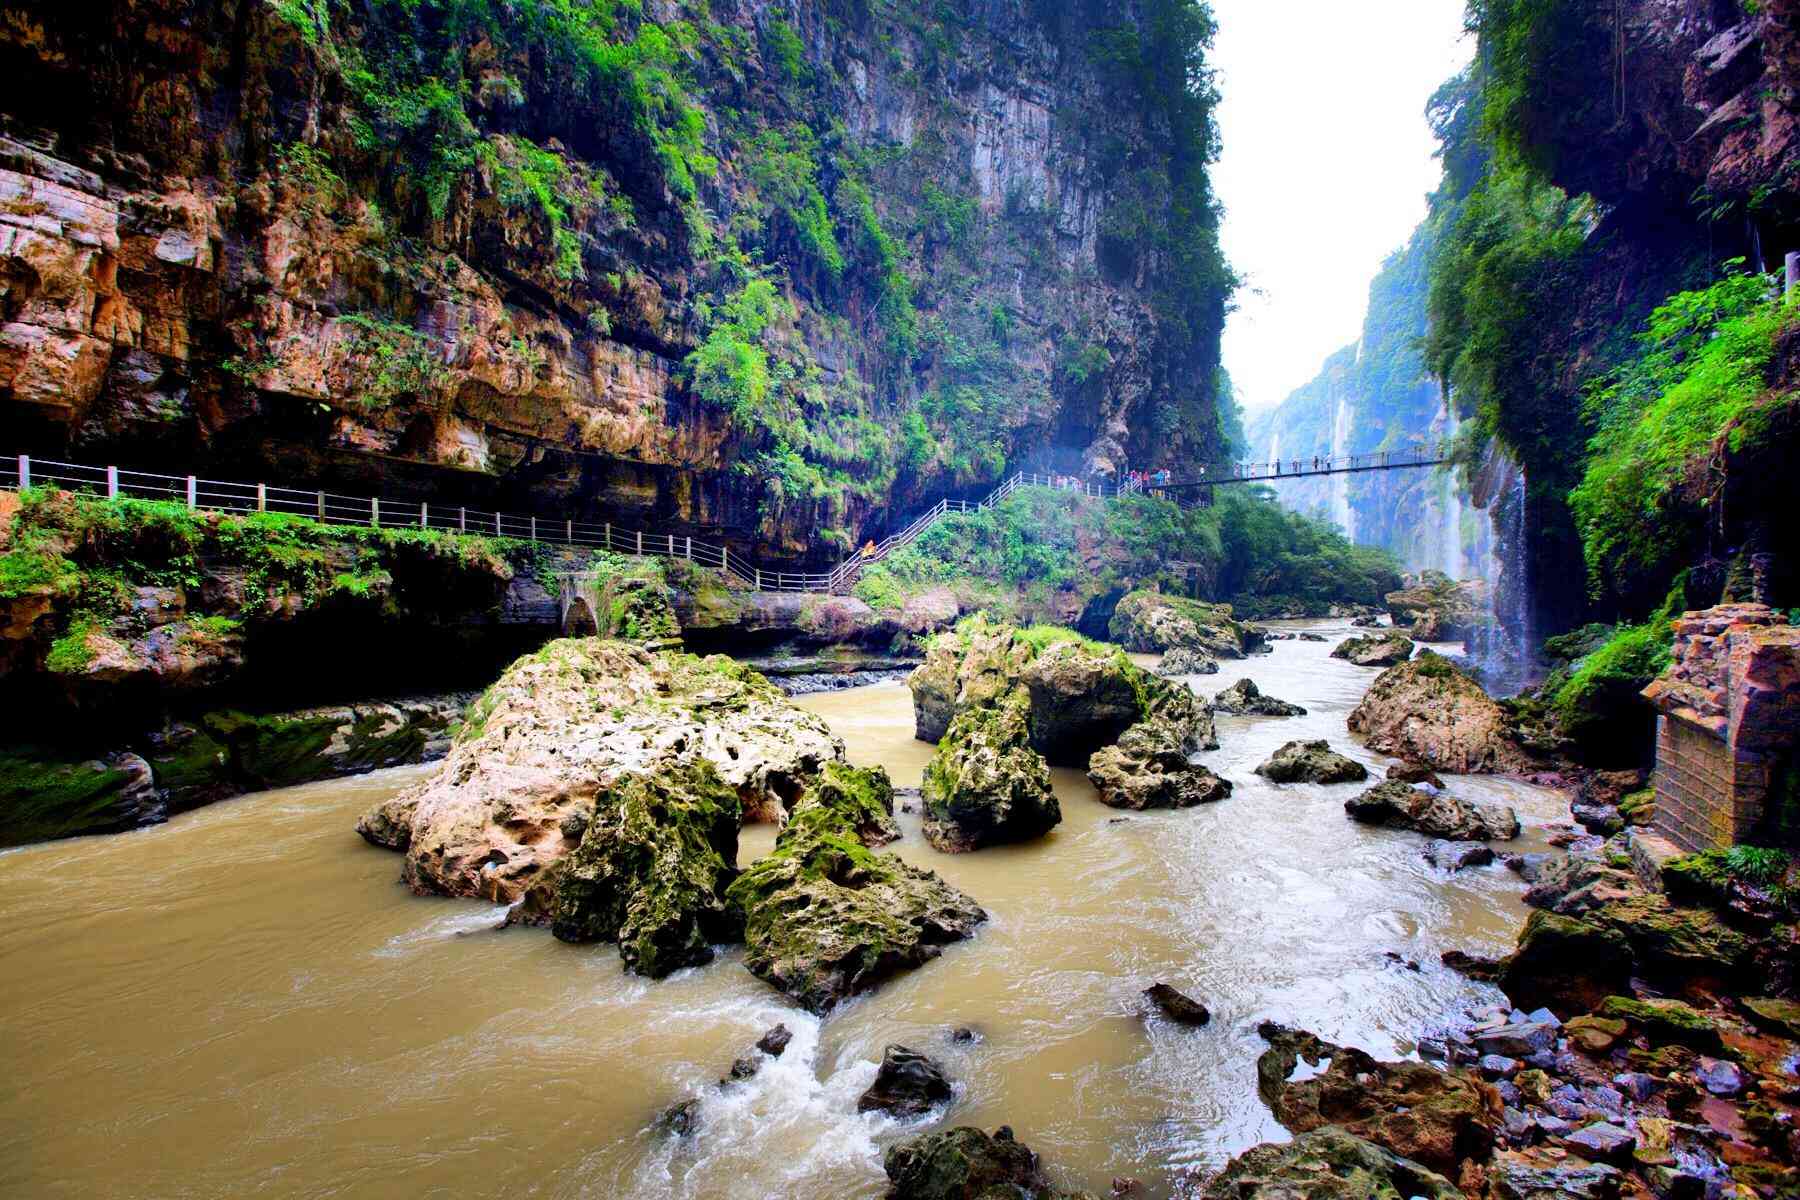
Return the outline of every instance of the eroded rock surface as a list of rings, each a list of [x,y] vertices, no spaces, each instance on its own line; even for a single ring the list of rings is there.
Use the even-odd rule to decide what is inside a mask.
[[[1180,729],[1165,719],[1153,718],[1127,729],[1117,745],[1096,751],[1089,761],[1088,776],[1098,789],[1100,800],[1111,807],[1137,810],[1189,807],[1229,797],[1233,785],[1193,759]]]
[[[1348,728],[1374,750],[1437,770],[1461,774],[1525,772],[1533,763],[1514,738],[1504,711],[1475,681],[1441,656],[1426,652],[1379,675],[1348,719]]]
[[[1199,650],[1215,657],[1242,658],[1266,645],[1262,630],[1235,620],[1230,605],[1210,604],[1150,591],[1134,591],[1121,599],[1111,618],[1108,631],[1111,638],[1130,651],[1157,654],[1178,648]]]
[[[671,759],[704,758],[742,802],[746,819],[776,819],[828,763],[841,758],[843,748],[821,719],[794,706],[760,676],[721,657],[703,659],[677,654],[654,655],[624,642],[569,638],[519,660],[472,706],[467,723],[440,769],[377,810],[385,831],[410,809],[403,878],[414,890],[511,902],[579,844],[601,795],[621,777]]]
[[[1166,678],[1175,678],[1198,674],[1216,674],[1220,669],[1216,659],[1205,650],[1194,647],[1176,647],[1166,651],[1154,669],[1156,675]]]
[[[1325,784],[1367,780],[1368,771],[1363,765],[1332,750],[1325,740],[1297,741],[1287,742],[1266,761],[1255,768],[1255,773],[1275,783],[1307,782]]]
[[[1384,633],[1347,638],[1331,651],[1331,657],[1346,660],[1356,665],[1374,667],[1389,667],[1408,661],[1416,646],[1410,638],[1396,631],[1389,631]]]
[[[1253,680],[1246,678],[1214,696],[1211,704],[1214,711],[1233,714],[1278,717],[1304,716],[1307,711],[1304,707],[1263,694]]]
[[[884,1156],[884,1170],[890,1182],[888,1200],[1087,1200],[1081,1195],[1058,1190],[1046,1176],[1035,1153],[1015,1139],[1011,1128],[1003,1126],[991,1135],[969,1126],[923,1134],[889,1147]]]
[[[926,817],[923,834],[934,847],[953,854],[1042,836],[1062,820],[1060,806],[1052,791],[1046,760],[1031,747],[1030,730],[1024,704],[1018,697],[1001,707],[970,709],[955,719],[926,772],[923,789]]]
[[[1204,1200],[1411,1200],[1414,1196],[1432,1200],[1462,1200],[1463,1193],[1448,1179],[1416,1161],[1409,1160],[1333,1125],[1296,1136],[1291,1142],[1260,1144],[1234,1159],[1207,1186]]]
[[[1521,824],[1512,808],[1463,800],[1443,791],[1429,791],[1404,783],[1386,781],[1345,802],[1345,811],[1358,822],[1408,829],[1436,838],[1454,841],[1509,840],[1518,836]]]

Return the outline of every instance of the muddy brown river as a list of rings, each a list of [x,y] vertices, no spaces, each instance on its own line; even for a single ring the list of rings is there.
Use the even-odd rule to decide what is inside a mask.
[[[969,891],[992,915],[977,937],[820,1023],[744,971],[737,952],[658,984],[624,974],[612,947],[569,947],[535,930],[494,931],[498,910],[477,903],[412,897],[397,883],[398,857],[364,845],[351,829],[359,813],[430,767],[240,797],[143,832],[30,847],[0,856],[0,1039],[0,1195],[39,1197],[534,1197],[831,1198],[880,1196],[882,1147],[916,1128],[853,1111],[886,1043],[901,1042],[940,1058],[960,1085],[950,1123],[1013,1126],[1066,1184],[1105,1194],[1114,1176],[1138,1177],[1154,1197],[1255,1142],[1285,1137],[1254,1094],[1257,1021],[1275,1018],[1387,1056],[1408,1053],[1418,1032],[1499,995],[1436,965],[1442,948],[1505,949],[1523,919],[1518,878],[1498,866],[1447,876],[1422,860],[1420,836],[1355,826],[1340,805],[1358,786],[1266,785],[1250,769],[1289,738],[1322,737],[1376,769],[1388,763],[1349,739],[1344,719],[1376,672],[1328,659],[1328,644],[1280,641],[1272,653],[1193,681],[1208,695],[1249,673],[1268,693],[1309,706],[1304,719],[1220,718],[1222,748],[1205,759],[1238,790],[1215,806],[1119,819],[1075,771],[1055,775],[1066,820],[1050,837],[1028,846],[943,857],[920,840],[916,814],[896,850]],[[909,693],[891,685],[805,698],[844,739],[856,764],[886,766],[900,785],[917,785],[930,749],[913,740]],[[1555,794],[1508,781],[1458,777],[1453,792],[1515,804],[1528,827],[1516,849],[1541,849],[1541,824],[1567,815]],[[1213,1023],[1193,1030],[1142,1017],[1141,988],[1167,980],[1210,1005]],[[746,1084],[711,1086],[776,1021],[796,1032],[789,1051]],[[671,1143],[649,1129],[660,1108],[702,1093],[699,1137]],[[773,830],[750,829],[742,858],[766,851]],[[949,1040],[958,1025],[982,1033],[972,1046]],[[1384,957],[1390,950],[1424,965],[1416,973]]]

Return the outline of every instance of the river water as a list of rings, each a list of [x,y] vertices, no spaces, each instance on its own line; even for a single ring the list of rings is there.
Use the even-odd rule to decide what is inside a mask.
[[[913,815],[897,851],[968,890],[992,916],[976,937],[820,1023],[743,971],[736,952],[658,984],[624,974],[612,947],[568,947],[535,930],[493,930],[498,911],[480,903],[411,897],[397,882],[398,857],[366,846],[351,830],[358,814],[430,768],[413,768],[237,798],[138,833],[29,847],[0,856],[0,1040],[8,1068],[0,1090],[0,1194],[39,1197],[560,1197],[879,1197],[881,1147],[910,1130],[853,1110],[887,1042],[900,1042],[940,1058],[962,1089],[950,1122],[1013,1126],[1065,1183],[1102,1193],[1122,1174],[1165,1196],[1185,1169],[1214,1166],[1252,1143],[1285,1137],[1255,1096],[1256,1022],[1275,1018],[1387,1056],[1407,1053],[1418,1031],[1499,996],[1436,965],[1440,949],[1504,950],[1523,919],[1518,879],[1499,866],[1448,876],[1423,862],[1419,836],[1354,825],[1340,807],[1357,786],[1266,785],[1250,769],[1290,737],[1322,737],[1378,770],[1387,764],[1349,739],[1344,719],[1376,672],[1327,658],[1328,645],[1284,640],[1272,653],[1194,681],[1207,694],[1249,673],[1268,693],[1309,706],[1307,718],[1219,718],[1222,747],[1206,761],[1238,786],[1231,799],[1196,810],[1115,818],[1078,772],[1055,774],[1066,820],[1050,837],[1026,846],[944,857],[923,844]],[[853,762],[884,765],[901,785],[917,784],[930,750],[914,740],[906,689],[889,685],[805,698],[846,741]],[[1452,791],[1515,804],[1528,827],[1516,849],[1542,849],[1541,824],[1567,816],[1555,794],[1504,780],[1465,778]],[[1210,1005],[1214,1022],[1195,1030],[1142,1016],[1141,988],[1167,980]],[[795,1031],[792,1047],[754,1079],[719,1090],[714,1082],[776,1021]],[[671,1143],[649,1129],[659,1109],[702,1094],[699,1136]],[[741,857],[766,851],[773,831],[750,828]],[[952,1043],[957,1026],[976,1028],[980,1042]]]

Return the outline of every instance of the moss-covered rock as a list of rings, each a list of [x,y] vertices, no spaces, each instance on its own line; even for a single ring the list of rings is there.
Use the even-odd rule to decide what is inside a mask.
[[[0,752],[0,846],[11,846],[57,838],[130,829],[162,819],[163,814],[150,767],[139,755],[121,752],[86,760],[70,760],[53,751],[19,746]]]
[[[933,637],[927,645],[925,661],[907,679],[914,703],[916,735],[920,740],[935,743],[940,741],[957,715],[969,709],[996,705],[1017,688],[1027,665],[1037,650],[1019,636],[1012,626],[994,624],[978,616],[961,621],[955,629]]]
[[[1642,893],[1610,900],[1596,907],[1588,914],[1588,919],[1619,931],[1631,944],[1641,973],[1660,982],[1683,984],[1700,980],[1734,982],[1749,965],[1756,950],[1751,940],[1725,924],[1712,909],[1676,905],[1665,895]]]
[[[600,794],[575,850],[538,886],[551,892],[539,902],[546,906],[552,932],[565,942],[617,941],[626,968],[653,978],[713,960],[713,943],[738,940],[742,912],[725,904],[725,891],[736,876],[737,837],[741,813],[737,793],[722,782],[712,764],[702,760],[664,762],[618,778]]]
[[[1410,1200],[1418,1196],[1433,1200],[1462,1200],[1462,1194],[1450,1180],[1415,1161],[1406,1159],[1333,1125],[1299,1135],[1290,1142],[1257,1145],[1234,1159],[1206,1186],[1205,1200]]]
[[[1010,1128],[1002,1127],[991,1136],[977,1128],[961,1127],[922,1134],[891,1146],[884,1155],[884,1170],[890,1182],[888,1200],[1085,1200],[1079,1195],[1058,1190],[1045,1175],[1034,1152],[1016,1140]]]
[[[1307,711],[1304,707],[1263,694],[1252,679],[1244,678],[1213,697],[1211,706],[1214,711],[1228,714],[1274,717],[1305,716]]]
[[[1516,813],[1509,807],[1462,800],[1443,791],[1429,791],[1390,779],[1345,802],[1346,813],[1359,822],[1412,830],[1431,837],[1459,841],[1507,840],[1518,837],[1521,827]]]
[[[1178,648],[1200,650],[1217,657],[1241,658],[1263,647],[1265,638],[1257,628],[1234,620],[1231,605],[1206,603],[1152,591],[1139,590],[1125,595],[1115,608],[1108,627],[1109,637],[1132,652],[1159,653]]]
[[[1500,1105],[1492,1089],[1474,1079],[1419,1062],[1381,1062],[1359,1049],[1333,1045],[1305,1032],[1266,1024],[1260,1031],[1271,1046],[1257,1061],[1259,1092],[1279,1122],[1298,1135],[1332,1125],[1442,1173],[1457,1175],[1466,1160],[1483,1161],[1494,1146]],[[1297,1080],[1291,1078],[1301,1061],[1323,1069]]]
[[[932,873],[910,866],[893,855],[870,852],[858,835],[858,812],[822,801],[797,807],[770,854],[750,865],[727,891],[727,902],[742,915],[747,969],[814,1013],[825,1013],[846,997],[874,988],[895,973],[918,966],[940,954],[942,946],[969,936],[987,916],[971,899]]]
[[[1674,1042],[1698,1050],[1716,1052],[1722,1048],[1719,1030],[1713,1020],[1686,1003],[1673,999],[1654,998],[1642,999],[1624,995],[1613,995],[1603,1001],[1597,1011],[1600,1016],[1624,1020],[1643,1031],[1655,1040]]]
[[[1030,735],[1033,747],[1049,761],[1062,765],[1085,765],[1092,752],[1113,742],[1143,715],[1138,676],[1144,673],[1116,650],[1094,646],[1071,639],[1045,647],[1026,665],[1020,680],[1029,698]]]
[[[510,902],[519,898],[546,868],[574,850],[598,797],[625,775],[646,771],[670,758],[704,758],[744,804],[745,819],[776,820],[829,762],[842,760],[842,745],[820,718],[797,707],[760,675],[725,658],[651,652],[632,644],[599,639],[563,639],[517,661],[471,708],[441,770],[402,794],[414,804],[403,877],[416,890]]]
[[[1052,791],[1046,761],[1032,746],[1024,697],[1017,696],[999,708],[972,708],[955,719],[924,774],[923,793],[926,808],[925,837],[935,847],[951,854],[1040,837],[1061,821],[1060,806]]]
[[[1344,640],[1329,653],[1331,657],[1346,660],[1356,665],[1372,667],[1390,667],[1409,661],[1416,646],[1405,634],[1391,630],[1380,633],[1355,636]]]
[[[1628,983],[1634,960],[1629,942],[1615,930],[1580,919],[1539,910],[1528,918],[1514,954],[1507,960],[1499,983],[1516,1006],[1527,1010],[1542,1006],[1566,1014],[1587,1011]]]
[[[1229,797],[1233,785],[1192,760],[1183,731],[1163,718],[1151,718],[1129,728],[1116,745],[1096,751],[1090,758],[1088,776],[1097,788],[1101,802],[1113,807],[1135,810],[1184,808]]]
[[[829,762],[793,807],[789,819],[802,819],[808,811],[819,806],[828,807],[848,820],[860,840],[868,847],[878,847],[899,839],[901,833],[894,819],[894,790],[887,772],[882,767],[858,768],[842,762]]]
[[[1368,779],[1368,771],[1363,765],[1331,750],[1325,740],[1296,740],[1284,744],[1267,760],[1255,768],[1255,773],[1275,783],[1307,782],[1324,784],[1362,781]]]

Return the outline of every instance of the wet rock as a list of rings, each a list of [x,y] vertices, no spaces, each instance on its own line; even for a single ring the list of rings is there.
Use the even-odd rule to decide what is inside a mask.
[[[1132,726],[1121,738],[1117,746],[1100,749],[1090,758],[1088,776],[1098,790],[1101,802],[1113,807],[1140,810],[1163,808],[1183,808],[1223,799],[1232,793],[1232,784],[1191,759],[1178,728],[1166,720],[1154,718]]]
[[[565,817],[593,814],[596,799],[622,777],[673,759],[705,760],[743,803],[746,819],[773,819],[829,761],[842,759],[842,745],[820,718],[793,705],[761,676],[718,655],[705,659],[678,653],[654,654],[626,643],[589,638],[558,640],[514,663],[474,706],[445,762],[431,777],[402,792],[399,805],[413,805],[403,878],[414,890],[508,902],[519,899],[549,867],[574,851],[578,840],[565,832]]]
[[[976,1044],[982,1042],[984,1038],[980,1031],[972,1027],[962,1026],[952,1030],[950,1036],[952,1042],[958,1044]]]
[[[1091,753],[1113,742],[1143,715],[1137,684],[1144,673],[1116,650],[1098,648],[1072,640],[1049,646],[1038,652],[1021,673],[1021,682],[1029,697],[1029,721],[1032,747],[1049,761],[1062,765],[1085,766]]]
[[[1473,955],[1459,949],[1450,949],[1441,953],[1440,960],[1444,965],[1468,978],[1483,981],[1497,980],[1506,966],[1505,961],[1485,956]]]
[[[765,1054],[774,1057],[780,1057],[791,1042],[793,1034],[785,1024],[778,1024],[762,1035],[756,1043],[756,1048]]]
[[[864,845],[876,848],[899,839],[901,833],[894,819],[895,790],[884,768],[857,768],[842,762],[828,762],[792,807],[790,819],[815,806],[829,807],[850,819]]]
[[[1356,665],[1370,667],[1391,667],[1405,662],[1412,657],[1416,644],[1409,638],[1396,630],[1380,634],[1366,635],[1346,639],[1331,651],[1331,657],[1348,661]]]
[[[1637,1143],[1635,1135],[1611,1122],[1596,1122],[1567,1135],[1563,1140],[1587,1158],[1604,1162],[1628,1160]]]
[[[1550,1097],[1553,1087],[1551,1076],[1543,1069],[1534,1067],[1520,1072],[1515,1081],[1524,1099],[1539,1105],[1546,1103]]]
[[[923,789],[926,817],[923,834],[933,847],[950,854],[1038,838],[1062,821],[1060,806],[1052,791],[1047,763],[1030,744],[1030,731],[1021,697],[999,708],[970,708],[953,721],[926,771]]]
[[[968,897],[932,873],[908,865],[890,853],[873,853],[859,840],[853,815],[820,805],[797,814],[780,833],[773,852],[749,866],[727,890],[727,902],[744,914],[745,967],[810,1011],[822,1015],[848,996],[872,989],[897,972],[915,968],[940,954],[943,946],[971,935],[987,915]]]
[[[1564,1028],[1571,1044],[1590,1056],[1599,1057],[1609,1053],[1619,1040],[1627,1031],[1627,1023],[1623,1020],[1588,1014],[1572,1018]]]
[[[1557,1040],[1558,1026],[1550,1022],[1529,1021],[1504,1025],[1497,1028],[1476,1032],[1472,1035],[1476,1044],[1484,1053],[1511,1055],[1524,1058],[1553,1048]]]
[[[760,1071],[762,1064],[762,1059],[758,1057],[742,1056],[735,1060],[726,1077],[720,1081],[722,1085],[737,1082],[745,1081],[754,1077]]]
[[[1177,1023],[1195,1026],[1206,1025],[1212,1017],[1207,1007],[1165,983],[1158,982],[1145,989],[1143,994],[1164,1016]]]
[[[1332,1124],[1445,1174],[1455,1174],[1464,1160],[1484,1158],[1492,1148],[1501,1108],[1490,1087],[1473,1079],[1418,1062],[1379,1062],[1361,1050],[1333,1045],[1304,1032],[1266,1023],[1258,1030],[1271,1046],[1257,1061],[1258,1091],[1280,1123],[1299,1134]],[[1301,1081],[1291,1078],[1301,1060],[1316,1068],[1328,1061],[1324,1069]]]
[[[1446,1177],[1423,1165],[1337,1127],[1328,1126],[1300,1134],[1288,1143],[1257,1145],[1234,1159],[1207,1185],[1204,1200],[1368,1200],[1374,1198],[1424,1198],[1428,1200],[1462,1200],[1462,1194]]]
[[[1457,841],[1498,839],[1507,840],[1518,836],[1521,827],[1513,809],[1463,800],[1447,793],[1432,793],[1404,784],[1384,782],[1345,802],[1345,812],[1359,822],[1413,830],[1435,838]]]
[[[1422,785],[1441,790],[1444,786],[1443,781],[1429,768],[1419,764],[1401,762],[1391,767],[1386,771],[1386,778],[1389,782]]]
[[[1739,1000],[1742,1006],[1757,1025],[1765,1029],[1796,1040],[1800,1040],[1800,1003],[1784,999],[1771,997],[1749,997]]]
[[[714,943],[736,940],[740,918],[724,901],[724,890],[734,877],[741,810],[737,793],[725,785],[708,761],[658,763],[642,773],[623,776],[600,795],[577,848],[535,884],[527,902],[560,939],[573,942],[616,941],[627,969],[654,978],[712,960]]]
[[[914,703],[916,734],[920,740],[935,743],[941,740],[957,715],[970,709],[997,705],[1017,688],[1018,682],[1033,653],[1033,648],[1017,638],[1014,628],[974,618],[961,623],[955,631],[935,637],[927,644],[925,662],[907,679]]]
[[[1656,1087],[1656,1080],[1652,1076],[1639,1072],[1617,1073],[1613,1078],[1613,1084],[1622,1094],[1639,1103],[1649,1099]]]
[[[1594,834],[1609,836],[1623,829],[1624,823],[1617,807],[1591,804],[1573,804],[1571,808],[1571,814],[1577,822]]]
[[[1592,1008],[1628,982],[1634,959],[1628,941],[1614,930],[1542,910],[1529,916],[1515,952],[1510,956],[1499,982],[1516,1004],[1541,1005],[1565,1012],[1579,1012]]]
[[[1348,727],[1371,749],[1442,771],[1460,774],[1526,772],[1532,762],[1511,734],[1511,723],[1504,710],[1469,676],[1441,656],[1426,652],[1379,675],[1348,719]]]
[[[1252,679],[1245,678],[1213,697],[1212,704],[1213,711],[1241,715],[1277,717],[1305,716],[1307,712],[1305,708],[1263,694]]]
[[[1255,773],[1276,783],[1306,782],[1323,784],[1361,781],[1368,777],[1367,769],[1361,764],[1331,750],[1327,742],[1320,740],[1307,741],[1290,741],[1277,750],[1271,758],[1255,768]]]
[[[1379,617],[1369,614],[1363,614],[1353,618],[1350,623],[1353,627],[1362,628],[1375,628],[1381,626],[1381,621]]]
[[[1386,604],[1395,627],[1410,627],[1413,636],[1424,641],[1463,640],[1486,619],[1489,604],[1486,584],[1479,581],[1453,581],[1433,570],[1415,578],[1409,577],[1408,587],[1386,594]]]
[[[1154,669],[1156,675],[1166,678],[1176,678],[1201,674],[1216,674],[1220,669],[1217,660],[1205,650],[1192,647],[1178,647],[1165,652]]]
[[[1504,1200],[1608,1200],[1617,1193],[1621,1176],[1617,1168],[1608,1165],[1579,1162],[1555,1163],[1526,1152],[1502,1151],[1495,1155],[1488,1173],[1495,1193]]]
[[[900,1045],[888,1045],[885,1050],[877,1075],[869,1088],[858,1098],[858,1112],[882,1111],[901,1119],[918,1117],[952,1100],[954,1092],[951,1082],[940,1066],[924,1055]]]
[[[1491,847],[1479,842],[1456,842],[1439,840],[1428,843],[1423,852],[1426,859],[1433,865],[1441,869],[1453,872],[1468,868],[1491,865],[1496,859]]]
[[[1607,998],[1599,1007],[1599,1015],[1623,1020],[1645,1031],[1657,1040],[1674,1042],[1701,1051],[1718,1051],[1722,1045],[1718,1029],[1711,1019],[1693,1007],[1679,1000],[1658,998],[1639,999],[1615,994]]]
[[[1527,883],[1534,883],[1539,877],[1550,856],[1542,853],[1507,854],[1504,860],[1507,869],[1518,875]]]
[[[1694,1074],[1704,1089],[1715,1096],[1733,1097],[1742,1093],[1747,1085],[1747,1077],[1743,1069],[1733,1062],[1706,1057],[1701,1057]]]
[[[1209,604],[1149,591],[1135,591],[1122,598],[1114,612],[1108,630],[1111,640],[1134,652],[1157,653],[1180,647],[1202,650],[1216,657],[1241,658],[1261,648],[1264,643],[1258,630],[1233,619],[1231,606]]]
[[[701,1101],[697,1098],[691,1098],[668,1108],[658,1115],[654,1124],[657,1131],[667,1136],[685,1138],[693,1135],[698,1130]]]
[[[1075,1195],[1057,1190],[1044,1174],[1036,1154],[1015,1139],[1011,1128],[1002,1126],[991,1136],[976,1128],[962,1127],[922,1134],[889,1147],[884,1156],[884,1170],[889,1181],[888,1200],[1035,1200],[1079,1200]]]
[[[0,847],[48,839],[131,829],[163,821],[167,816],[150,766],[140,755],[121,751],[95,759],[75,760],[26,748],[13,748],[0,753]]]
[[[1477,1067],[1484,1078],[1491,1080],[1509,1078],[1519,1073],[1524,1066],[1518,1059],[1496,1054],[1485,1054],[1478,1060]]]
[[[1328,639],[1325,635],[1314,632],[1306,631],[1302,631],[1295,635],[1296,640],[1309,642],[1320,643],[1328,641]]]

